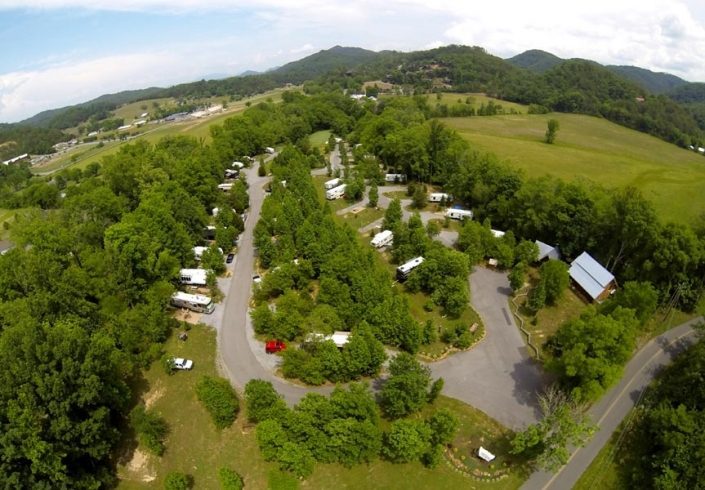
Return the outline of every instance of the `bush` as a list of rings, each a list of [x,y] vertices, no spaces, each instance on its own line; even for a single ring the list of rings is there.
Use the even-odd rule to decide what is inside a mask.
[[[221,429],[230,426],[236,418],[239,408],[239,402],[236,394],[228,380],[221,378],[216,378],[208,376],[204,376],[198,383],[196,387],[196,393],[198,398],[204,405],[210,414],[216,426]]]
[[[264,162],[260,162],[258,169],[258,176],[261,177],[265,177],[266,175],[266,168]]]
[[[175,368],[173,359],[172,357],[168,355],[164,355],[162,358],[162,365],[166,374],[171,375],[175,372]]]
[[[219,470],[219,479],[222,490],[242,490],[244,487],[244,483],[242,477],[235,471],[226,467],[224,467]]]
[[[164,482],[164,486],[165,490],[188,490],[191,486],[191,480],[189,476],[181,472],[171,471],[173,472],[168,473],[166,477]]]
[[[168,432],[168,426],[165,420],[160,416],[152,411],[148,411],[145,406],[140,404],[133,409],[130,415],[130,421],[133,428],[137,434],[140,442],[143,445],[151,452],[159,456],[163,454],[165,450],[164,440]]]

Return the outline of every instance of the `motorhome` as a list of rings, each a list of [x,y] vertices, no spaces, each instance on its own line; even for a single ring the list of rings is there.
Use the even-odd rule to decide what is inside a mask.
[[[196,269],[180,269],[180,278],[181,284],[188,285],[205,286],[206,284],[207,274],[208,270],[198,268]]]
[[[327,191],[328,190],[332,189],[338,186],[343,182],[340,178],[335,178],[324,183],[324,187]]]
[[[386,246],[392,244],[393,240],[393,232],[390,230],[385,230],[376,234],[371,241],[371,245],[376,248],[381,248]]]
[[[171,298],[171,305],[177,308],[184,308],[201,313],[210,314],[214,311],[215,305],[210,297],[203,295],[196,295],[178,291]]]
[[[417,257],[399,266],[396,271],[397,280],[402,281],[406,280],[411,271],[420,265],[424,261],[424,257]]]
[[[459,208],[450,208],[446,210],[445,215],[450,218],[458,220],[471,219],[473,218],[473,213],[471,210],[467,210]]]
[[[440,202],[444,201],[449,202],[452,198],[449,194],[445,193],[431,193],[429,196],[428,201],[431,202]]]
[[[385,174],[385,181],[391,183],[405,183],[408,177],[404,174],[392,173],[389,174]]]
[[[201,246],[195,246],[194,248],[193,246],[193,251],[196,261],[200,261],[204,252],[209,249],[209,247]],[[222,256],[223,252],[223,251],[219,246],[218,250],[221,254]]]
[[[326,199],[329,200],[335,200],[344,197],[346,185],[344,184],[343,184],[326,191]]]

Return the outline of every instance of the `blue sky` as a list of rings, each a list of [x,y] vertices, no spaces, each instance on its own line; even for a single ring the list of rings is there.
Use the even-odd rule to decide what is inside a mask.
[[[215,74],[235,74],[249,69],[264,70],[336,45],[358,46],[370,49],[418,50],[451,43],[478,45],[499,56],[508,57],[530,48],[546,49],[562,57],[581,57],[612,64],[633,64],[659,71],[667,71],[691,80],[705,80],[705,15],[697,0],[592,0],[588,2],[496,0],[489,2],[437,0],[85,0],[0,0],[0,122],[15,122],[43,110],[85,101],[102,94],[156,85],[166,86]]]

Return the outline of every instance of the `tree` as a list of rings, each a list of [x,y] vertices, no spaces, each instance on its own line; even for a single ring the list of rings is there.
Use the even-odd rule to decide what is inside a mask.
[[[539,396],[539,403],[543,416],[541,421],[531,425],[522,432],[518,433],[512,441],[512,454],[523,454],[534,460],[539,467],[546,471],[555,472],[569,460],[571,447],[584,445],[595,430],[595,426],[590,420],[583,407],[570,400],[568,396],[553,384],[545,393]]]
[[[508,276],[511,287],[514,293],[521,289],[525,284],[528,267],[525,262],[519,262],[513,267]]]
[[[370,186],[368,193],[368,203],[369,207],[376,208],[378,203],[379,195],[378,187],[376,181],[373,180]]]
[[[176,471],[172,471],[167,474],[164,481],[164,486],[165,490],[187,490],[191,488],[191,478],[187,474],[180,472]]]
[[[245,396],[248,421],[256,423],[270,418],[279,419],[286,413],[287,408],[283,400],[273,387],[271,383],[261,380],[256,379],[248,382],[245,387]]]
[[[416,185],[412,197],[412,204],[415,209],[422,209],[426,206],[427,200],[426,189],[424,185]]]
[[[380,405],[385,414],[392,418],[400,418],[420,410],[428,402],[428,387],[430,383],[430,371],[428,367],[423,366],[410,354],[402,352],[392,359],[389,365],[390,376],[383,386],[380,392]]]
[[[545,142],[549,144],[553,144],[560,126],[559,122],[554,119],[550,119],[547,124],[547,130],[545,136]]]
[[[239,404],[237,395],[227,379],[220,378],[216,378],[208,376],[203,376],[196,386],[196,393],[198,398],[204,405],[210,414],[217,428],[222,429],[231,426],[236,417],[239,409]]]
[[[603,312],[608,313],[612,311],[618,306],[634,310],[641,325],[643,325],[649,320],[656,310],[658,303],[658,293],[651,283],[646,282],[626,281],[611,300],[604,304]]]
[[[313,471],[315,461],[310,451],[302,445],[291,442],[285,442],[279,451],[277,458],[281,469],[285,471],[290,471],[300,478],[304,478],[310,475]]]
[[[223,254],[215,244],[214,244],[204,250],[201,256],[201,267],[207,270],[212,270],[216,274],[222,274],[225,270],[225,266]]]
[[[391,462],[398,463],[406,463],[420,459],[422,455],[428,451],[432,435],[429,426],[420,421],[402,419],[393,422],[389,432],[385,434],[382,450],[382,455]]]
[[[267,172],[264,160],[260,159],[258,167],[258,176],[261,177],[265,177]]]
[[[559,260],[549,260],[542,265],[540,271],[541,274],[540,281],[545,284],[545,300],[547,305],[553,305],[559,300],[569,283],[568,267],[565,263]]]
[[[531,289],[528,295],[527,304],[530,309],[534,312],[536,312],[545,306],[546,300],[546,285],[545,281],[539,280],[535,287]]]
[[[221,489],[224,490],[242,490],[244,487],[244,482],[241,476],[236,471],[226,467],[221,467],[218,473]]]
[[[403,214],[402,213],[401,202],[398,198],[394,198],[390,203],[385,213],[382,227],[386,230],[396,230],[398,226],[402,221]]]
[[[428,403],[433,403],[435,401],[442,391],[444,386],[444,378],[437,378],[433,383],[429,392],[427,400]]]
[[[444,408],[435,412],[426,422],[430,429],[431,435],[431,445],[446,445],[451,443],[460,425],[458,418],[451,412],[447,409]]]
[[[165,449],[164,440],[168,432],[168,426],[164,418],[160,416],[153,411],[147,410],[144,405],[140,404],[135,407],[130,414],[130,421],[133,428],[138,435],[139,441],[143,445],[150,451],[158,456],[162,455]]]

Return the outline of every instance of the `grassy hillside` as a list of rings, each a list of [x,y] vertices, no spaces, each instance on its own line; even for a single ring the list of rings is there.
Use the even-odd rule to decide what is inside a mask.
[[[442,93],[440,102],[435,95],[429,98],[429,103],[432,107],[437,103],[446,104],[450,106],[455,105],[461,105],[466,104],[468,100],[471,107],[477,110],[483,105],[487,106],[489,102],[502,107],[504,111],[508,113],[512,110],[523,114],[527,113],[527,106],[520,104],[503,100],[488,96],[483,93]]]
[[[645,196],[652,201],[662,218],[682,222],[689,222],[705,211],[705,196],[702,191],[705,180],[705,158],[694,153],[664,142],[654,137],[628,129],[599,118],[580,115],[555,113],[548,115],[517,115],[465,118],[450,118],[443,120],[479,149],[492,152],[533,176],[548,174],[565,179],[587,178],[608,186],[633,185],[641,189]],[[549,118],[559,119],[560,129],[554,146],[542,142]]]

